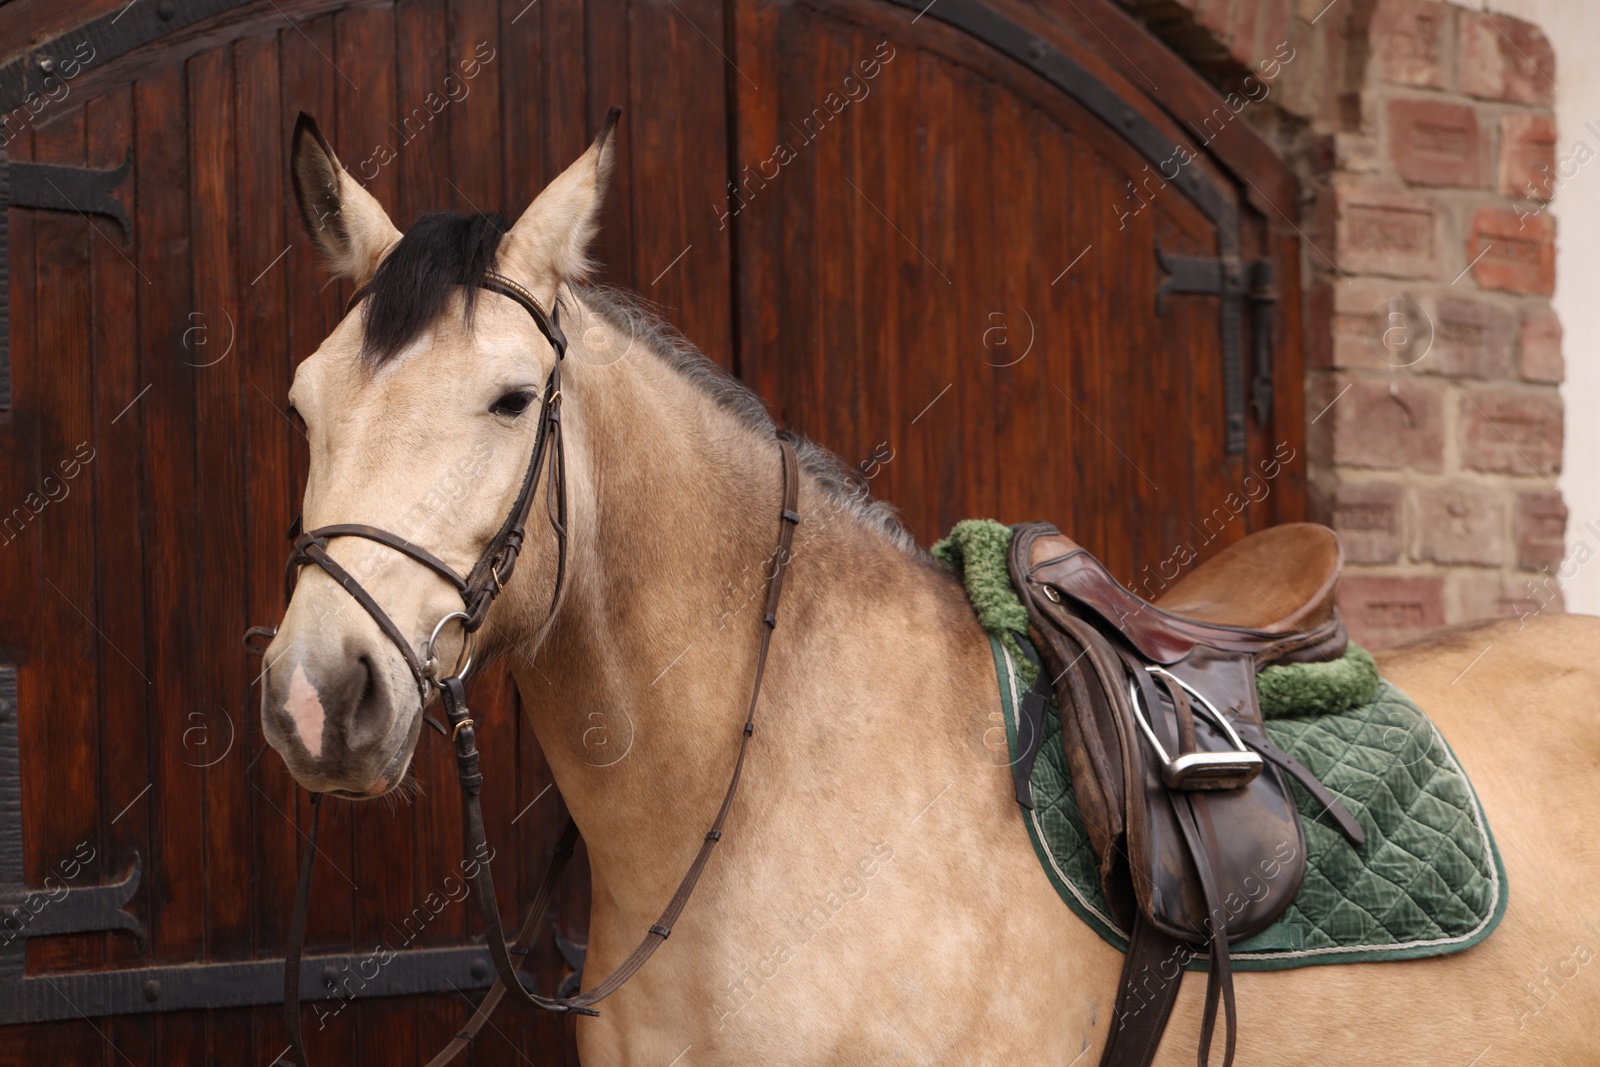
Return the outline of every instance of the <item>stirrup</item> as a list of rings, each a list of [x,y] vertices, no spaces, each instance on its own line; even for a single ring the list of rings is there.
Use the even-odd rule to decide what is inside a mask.
[[[1161,761],[1163,781],[1169,789],[1204,791],[1233,789],[1245,786],[1259,774],[1264,764],[1261,756],[1247,747],[1223,714],[1218,711],[1205,696],[1170,672],[1158,665],[1144,665],[1148,673],[1170,679],[1207,712],[1208,716],[1223,732],[1234,750],[1217,752],[1205,751],[1170,756],[1154,733],[1145,710],[1141,709],[1138,685],[1133,678],[1129,679],[1129,697],[1135,717],[1144,735]]]

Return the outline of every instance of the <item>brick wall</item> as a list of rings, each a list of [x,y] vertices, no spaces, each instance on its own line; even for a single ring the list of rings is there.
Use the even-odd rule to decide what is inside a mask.
[[[1555,225],[1542,206],[1588,157],[1588,148],[1558,146],[1553,115],[1555,66],[1550,44],[1536,26],[1508,17],[1422,0],[1122,0],[1160,35],[1224,87],[1243,77],[1287,38],[1297,50],[1273,101],[1250,118],[1302,173],[1308,314],[1308,401],[1312,517],[1340,531],[1348,561],[1340,602],[1354,638],[1376,648],[1440,625],[1562,608],[1554,570],[1562,557],[1566,512],[1556,485],[1563,435],[1561,331],[1553,311]]]

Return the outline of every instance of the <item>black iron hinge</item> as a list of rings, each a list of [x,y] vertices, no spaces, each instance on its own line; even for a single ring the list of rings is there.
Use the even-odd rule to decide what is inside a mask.
[[[1215,294],[1221,297],[1226,449],[1231,456],[1246,452],[1245,386],[1242,347],[1242,310],[1246,300],[1251,306],[1254,368],[1250,397],[1258,425],[1269,425],[1273,403],[1272,360],[1277,295],[1274,264],[1266,259],[1247,261],[1236,255],[1201,257],[1169,255],[1156,243],[1157,260],[1166,275],[1156,289],[1156,315],[1162,315],[1166,296],[1177,294]]]
[[[91,214],[106,216],[117,222],[124,242],[132,236],[131,221],[124,207],[111,193],[124,180],[132,168],[131,145],[121,165],[111,170],[7,160],[0,150],[0,411],[11,407],[11,376],[9,354],[9,274],[8,209],[12,207],[75,212],[87,218]]]

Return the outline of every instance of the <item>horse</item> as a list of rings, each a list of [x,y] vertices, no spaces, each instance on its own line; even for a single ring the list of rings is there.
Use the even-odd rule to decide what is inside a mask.
[[[702,843],[740,749],[785,482],[779,437],[762,401],[624,295],[592,286],[589,256],[614,153],[612,124],[505,229],[482,217],[438,216],[402,235],[319,135],[294,138],[293,183],[308,228],[332,272],[369,292],[297,369],[289,396],[310,443],[304,528],[350,523],[393,531],[463,574],[493,540],[523,483],[555,350],[519,302],[472,284],[492,267],[557,315],[569,342],[561,384],[565,471],[561,546],[544,526],[551,484],[538,488],[520,564],[488,612],[476,656],[505,658],[561,795],[586,841],[593,885],[586,976],[610,971],[646,931]],[[575,1034],[583,1063],[617,1065],[1094,1063],[1110,1029],[1121,956],[1064,907],[1034,857],[1004,761],[974,754],[970,723],[1000,700],[990,647],[954,574],[916,545],[890,508],[859,491],[849,469],[820,446],[797,438],[798,520],[743,782],[720,843],[670,941]],[[1429,712],[1472,777],[1501,847],[1513,892],[1504,922],[1482,945],[1445,958],[1237,974],[1240,1064],[1593,1065],[1600,1049],[1600,806],[1599,619],[1552,614],[1445,632],[1378,657],[1382,672]],[[306,566],[267,652],[261,697],[264,734],[305,789],[359,799],[402,788],[426,712],[411,666],[390,637],[323,568]],[[343,536],[326,551],[369,592],[406,640],[447,660],[468,651],[457,627],[436,628],[462,605],[453,584],[385,543]],[[1203,982],[1185,983],[1156,1063],[1188,1062],[1197,1043]],[[587,733],[600,714],[622,735],[599,759]],[[442,484],[467,486],[447,507],[427,504]]]

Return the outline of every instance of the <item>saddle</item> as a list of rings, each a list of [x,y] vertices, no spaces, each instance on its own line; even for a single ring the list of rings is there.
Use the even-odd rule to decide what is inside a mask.
[[[1333,603],[1342,553],[1332,530],[1311,523],[1280,526],[1247,537],[1201,565],[1151,603],[1125,588],[1089,553],[1046,522],[1015,526],[1007,560],[1013,584],[1028,611],[1031,637],[1041,659],[1038,682],[1020,703],[1022,754],[1013,766],[1018,802],[1032,808],[1030,776],[1049,700],[1056,698],[1073,793],[1098,862],[1099,876],[1115,920],[1131,934],[1101,1067],[1147,1067],[1153,1060],[1188,962],[1204,953],[1209,973],[1197,1062],[1207,1067],[1219,1009],[1225,1020],[1224,1067],[1233,1060],[1237,1023],[1228,947],[1269,927],[1293,901],[1306,872],[1305,839],[1288,780],[1296,780],[1354,845],[1365,840],[1360,826],[1311,772],[1272,743],[1265,731],[1256,696],[1255,673],[1267,664],[1329,660],[1343,654],[1348,640]]]

